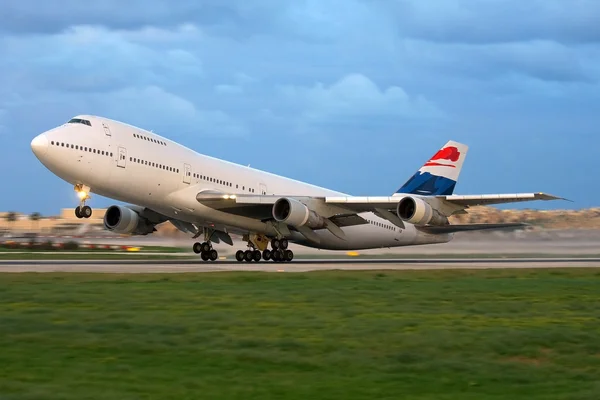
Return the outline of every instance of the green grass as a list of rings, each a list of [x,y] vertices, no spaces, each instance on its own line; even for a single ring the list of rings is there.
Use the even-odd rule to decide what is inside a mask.
[[[42,248],[29,248],[25,246],[19,246],[15,248],[10,248],[0,247],[0,255],[5,254],[24,252],[41,253],[52,251],[56,252],[67,251],[67,250],[57,250],[59,249],[50,250]],[[189,252],[191,249],[176,247],[164,246],[141,246],[139,251],[148,252],[175,253]],[[83,252],[106,253],[114,252],[116,250],[110,249],[86,248],[80,248],[75,250],[68,250],[70,252]]]
[[[75,252],[63,252],[57,251],[50,253],[41,253],[37,252],[21,253],[0,253],[0,261],[5,260],[129,260],[134,259],[139,260],[166,259],[171,260],[200,259],[199,256],[191,256],[182,255],[180,256],[168,254],[142,254],[134,252],[102,252],[86,254],[82,254]]]
[[[277,273],[233,273],[120,275],[102,274],[0,274],[0,398],[4,400],[45,399],[338,399],[342,400],[363,399],[542,399],[597,400],[600,396],[600,271],[593,269],[543,270],[422,271]]]

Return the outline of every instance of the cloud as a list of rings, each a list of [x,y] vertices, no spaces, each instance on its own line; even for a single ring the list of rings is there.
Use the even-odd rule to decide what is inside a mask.
[[[4,135],[7,133],[7,129],[6,122],[7,111],[3,109],[0,109],[0,135]]]
[[[103,115],[155,131],[211,155],[264,168],[274,172],[353,193],[388,193],[414,172],[431,153],[449,139],[467,142],[472,150],[461,180],[461,190],[482,192],[529,190],[531,181],[564,196],[589,183],[570,170],[593,169],[593,150],[598,139],[600,87],[599,3],[595,1],[439,0],[280,0],[180,0],[134,0],[123,3],[112,0],[83,3],[78,0],[58,0],[52,3],[29,0],[4,0],[0,17],[0,123],[9,146],[0,147],[0,167],[8,169],[30,152],[29,141],[36,134],[81,113]],[[519,162],[539,153],[539,141],[568,145],[576,156],[560,165],[571,177],[558,179],[557,167],[543,158],[525,166]],[[34,163],[17,171],[7,184],[39,180],[39,167]],[[331,163],[353,166],[359,157],[365,161],[357,174],[327,167]],[[51,192],[57,189],[46,179],[35,189]],[[36,196],[18,199],[23,204]],[[391,178],[380,170],[394,171]],[[494,165],[485,162],[493,154]],[[1,210],[8,200],[0,198]]]
[[[292,103],[304,108],[304,114],[307,118],[320,120],[326,118],[360,118],[369,117],[378,118],[423,118],[441,116],[440,111],[432,104],[421,96],[410,97],[401,87],[391,86],[383,90],[367,77],[361,74],[354,73],[347,75],[330,85],[326,85],[320,82],[311,87],[287,86],[282,88],[281,91],[285,98]]]
[[[547,81],[596,81],[600,78],[600,74],[597,66],[600,61],[600,54],[596,51],[587,47],[570,47],[556,42],[544,41],[535,41],[508,43],[483,44],[446,44],[416,40],[406,40],[404,49],[412,64],[421,68],[452,76],[461,75],[466,78],[471,79],[490,80],[515,75]]]
[[[94,96],[90,101],[89,108],[98,110],[98,115],[109,116],[114,119],[127,122],[174,138],[197,137],[239,137],[247,135],[247,129],[240,123],[223,111],[215,109],[200,109],[189,100],[154,86],[149,86],[144,88],[128,88],[109,93],[110,102],[106,102],[104,96]],[[134,108],[127,107],[130,104],[135,104]]]
[[[224,84],[220,84],[215,86],[215,92],[218,94],[229,95],[233,95],[240,94],[243,92],[243,88],[241,86]]]
[[[146,29],[138,32],[109,31],[104,28],[87,26],[80,26],[55,35],[35,37],[8,37],[0,41],[0,49],[11,56],[0,62],[0,68],[22,76],[26,74],[28,78],[26,83],[29,88],[70,91],[108,91],[133,84],[160,84],[166,81],[180,81],[201,78],[203,69],[200,60],[192,53],[177,47],[176,42],[178,38],[182,40],[189,34],[189,28],[176,29],[172,31],[161,31],[165,37],[171,36],[175,44],[172,48],[161,48],[155,45],[147,46],[148,36],[159,36],[155,31]]]
[[[525,2],[516,0],[457,0],[453,1],[437,0],[430,1],[412,0],[396,0],[377,3],[383,10],[387,11],[390,19],[394,21],[398,31],[404,37],[438,42],[471,43],[495,43],[536,40],[546,40],[567,43],[600,43],[600,3],[595,0],[578,0],[574,1],[554,0],[530,0]]]

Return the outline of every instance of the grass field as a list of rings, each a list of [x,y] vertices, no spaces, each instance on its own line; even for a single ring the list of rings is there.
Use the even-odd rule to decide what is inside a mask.
[[[151,254],[161,252],[157,250],[148,251],[144,249],[139,252],[117,251],[109,251],[105,250],[93,251],[54,251],[48,252],[20,250],[8,250],[0,251],[0,261],[5,260],[106,260],[153,259],[176,259],[180,260],[193,259],[202,262],[200,256],[179,251],[166,251],[162,254]],[[451,253],[429,254],[363,254],[356,256],[350,256],[344,252],[336,254],[298,254],[293,257],[297,260],[324,259],[344,259],[350,261],[364,259],[395,259],[399,260],[406,259],[462,259],[511,258],[578,258],[582,259],[593,258],[600,258],[600,254],[550,254],[544,253],[504,254],[484,253],[480,254],[474,253],[467,254]],[[225,257],[230,260],[234,259],[234,254],[224,253]]]
[[[38,252],[16,253],[6,252],[0,254],[0,261],[5,260],[133,260],[174,260],[196,259],[201,262],[200,256],[168,254],[159,254],[128,252],[96,252],[87,254],[76,252],[54,252],[44,253]]]
[[[64,251],[75,252],[92,252],[100,254],[114,252],[115,250],[110,249],[88,248],[81,247],[75,250],[68,250],[60,249],[50,250],[43,248],[20,246],[14,248],[0,247],[0,254],[6,254],[27,252],[32,253],[45,253],[52,252],[59,253]],[[192,249],[168,246],[142,246],[139,251],[147,252],[176,253],[188,252]]]
[[[45,399],[326,399],[542,399],[597,400],[600,396],[600,272],[594,269],[545,270],[420,271],[279,273],[224,273],[149,275],[76,274],[0,274],[0,400]]]

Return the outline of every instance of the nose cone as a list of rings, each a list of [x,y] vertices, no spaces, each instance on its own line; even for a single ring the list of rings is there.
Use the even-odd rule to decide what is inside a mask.
[[[38,158],[43,157],[46,153],[48,149],[49,145],[48,137],[44,134],[40,134],[33,139],[31,143],[31,147],[33,152]]]

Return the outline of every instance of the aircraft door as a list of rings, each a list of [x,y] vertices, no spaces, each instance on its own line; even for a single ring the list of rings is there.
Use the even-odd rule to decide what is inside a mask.
[[[188,164],[184,164],[183,173],[184,173],[183,178],[183,182],[187,184],[190,184],[191,180],[191,166]]]
[[[265,184],[263,183],[259,183],[259,191],[261,195],[266,195],[267,193],[267,188]]]
[[[127,154],[126,148],[119,146],[118,149],[117,162],[117,166],[121,168],[126,168]]]
[[[103,121],[102,125],[106,136],[111,136],[111,132],[109,126],[104,122]]]

